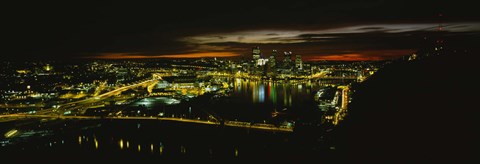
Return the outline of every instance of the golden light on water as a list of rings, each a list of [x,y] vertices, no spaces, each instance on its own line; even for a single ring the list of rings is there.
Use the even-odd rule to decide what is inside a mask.
[[[185,154],[186,152],[186,148],[183,146],[179,147],[182,148],[180,150],[182,154]]]
[[[124,145],[123,144],[123,139],[120,139],[119,143],[120,149],[123,149]]]
[[[98,149],[99,145],[98,140],[95,138],[94,137],[95,148]]]

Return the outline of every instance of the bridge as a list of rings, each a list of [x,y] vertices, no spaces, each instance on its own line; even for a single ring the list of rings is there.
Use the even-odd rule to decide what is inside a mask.
[[[220,122],[203,120],[193,119],[180,118],[164,117],[152,117],[154,116],[146,117],[110,117],[88,116],[73,116],[61,115],[31,114],[11,114],[9,115],[0,115],[0,122],[5,122],[15,120],[33,118],[61,119],[70,119],[101,120],[101,119],[108,120],[148,120],[169,121],[200,124],[221,126]],[[253,124],[245,122],[235,121],[225,121],[223,125],[227,127],[232,127],[252,129],[258,130],[278,132],[293,132],[293,127],[288,127],[282,126],[278,127],[271,124]]]

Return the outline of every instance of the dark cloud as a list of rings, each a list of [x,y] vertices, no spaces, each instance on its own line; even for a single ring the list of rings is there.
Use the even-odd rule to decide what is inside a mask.
[[[394,58],[409,54],[425,45],[425,38],[428,37],[441,35],[444,39],[449,40],[454,44],[455,41],[461,39],[470,38],[470,40],[478,40],[479,33],[475,32],[448,32],[426,31],[419,31],[415,30],[411,31],[394,33],[378,31],[369,32],[353,33],[318,34],[303,34],[289,38],[269,38],[266,40],[280,40],[284,41],[297,40],[302,41],[298,43],[266,43],[262,44],[252,43],[226,42],[220,42],[204,43],[213,46],[221,47],[226,46],[230,47],[230,50],[239,54],[243,54],[248,57],[250,56],[249,48],[255,46],[259,46],[259,44],[264,55],[270,55],[271,50],[276,49],[282,51],[294,51],[294,53],[303,55],[309,58],[316,58],[313,56],[320,56],[339,55],[344,54],[349,55],[354,54],[365,55],[364,60],[371,56],[371,59],[385,59]]]
[[[366,31],[386,31],[386,29],[382,27],[362,27],[364,28],[360,28],[357,30]]]
[[[267,34],[265,35],[272,36],[276,36],[280,34],[272,33]]]
[[[236,43],[248,41],[249,36],[237,36],[235,42],[227,40],[222,43],[201,43],[185,40],[185,38],[217,34],[226,34],[247,31],[298,31],[333,30],[362,25],[383,24],[413,24],[438,23],[437,13],[444,13],[441,20],[445,23],[466,22],[479,22],[479,14],[476,14],[476,6],[466,2],[438,1],[387,1],[379,0],[357,1],[352,0],[334,1],[324,1],[312,0],[283,2],[275,1],[196,1],[177,0],[173,1],[142,2],[106,1],[67,1],[53,2],[49,1],[15,2],[8,2],[4,4],[2,24],[2,37],[5,43],[2,54],[4,58],[26,57],[33,58],[64,58],[93,56],[104,53],[139,53],[146,56],[153,55],[227,51],[243,54],[248,53],[251,46],[258,45],[269,49],[286,49],[305,54],[339,54],[348,50],[385,49],[413,49],[417,45],[411,44],[419,37],[413,33],[401,37],[401,33],[391,34],[389,30],[378,27],[367,27],[356,29],[364,32],[357,34],[311,34],[303,34],[297,37],[286,37],[277,32],[262,33],[263,36],[277,37],[269,40],[277,43]],[[228,35],[215,35],[218,40],[228,39]],[[291,43],[279,43],[289,39]],[[455,35],[459,32],[452,32],[448,35]],[[471,31],[478,27],[469,27]]]

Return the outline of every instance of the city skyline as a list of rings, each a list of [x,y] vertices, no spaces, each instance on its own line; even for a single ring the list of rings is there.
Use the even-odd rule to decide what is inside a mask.
[[[26,58],[39,59],[74,59],[81,58],[104,59],[174,58],[192,58],[215,57],[241,58],[250,54],[249,49],[258,45],[263,51],[279,50],[279,52],[291,51],[302,56],[305,61],[331,60],[376,60],[393,59],[416,52],[424,38],[439,35],[452,40],[468,37],[478,39],[480,24],[479,18],[474,12],[473,5],[466,3],[453,4],[445,2],[431,1],[414,2],[410,1],[387,2],[383,1],[372,1],[358,2],[354,1],[334,2],[311,1],[287,2],[268,1],[256,2],[245,1],[228,3],[215,1],[189,2],[160,2],[156,3],[118,2],[99,3],[84,2],[75,4],[42,2],[32,2],[25,4],[10,3],[9,8],[3,12],[9,13],[6,23],[7,33],[5,38],[8,42],[1,56],[6,59]]]

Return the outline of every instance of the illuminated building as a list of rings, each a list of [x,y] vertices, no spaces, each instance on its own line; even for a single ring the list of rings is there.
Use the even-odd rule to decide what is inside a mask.
[[[293,65],[291,57],[292,56],[292,52],[291,51],[289,52],[284,52],[284,57],[283,61],[282,66],[284,69],[291,69]]]
[[[291,58],[292,52],[291,51],[289,52],[284,52],[284,63],[290,63],[291,62]]]
[[[256,60],[260,59],[260,55],[261,53],[259,47],[257,46],[258,47],[253,47],[252,50],[252,57],[254,61],[258,61]]]
[[[269,66],[271,67],[275,67],[276,63],[276,60],[277,50],[273,50],[269,60]]]
[[[257,59],[256,61],[256,65],[259,66],[263,66],[270,60],[268,59]]]
[[[43,67],[45,71],[49,71],[53,69],[53,67],[51,65],[47,64]]]
[[[303,62],[301,58],[301,55],[296,55],[295,63],[295,67],[299,70],[302,70],[303,68]]]

